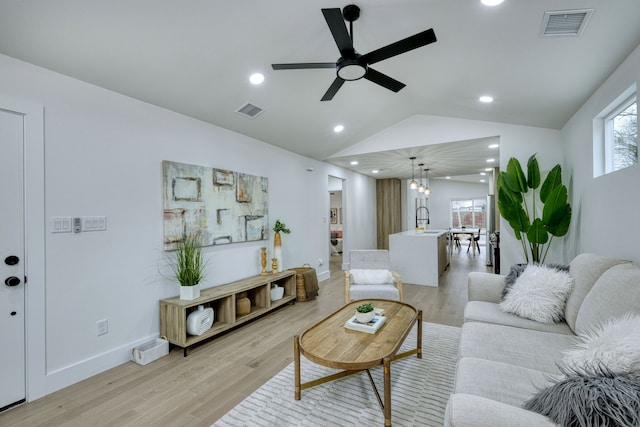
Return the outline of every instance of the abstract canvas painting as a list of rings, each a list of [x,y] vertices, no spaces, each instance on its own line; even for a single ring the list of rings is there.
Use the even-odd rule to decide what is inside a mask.
[[[268,239],[268,178],[238,172],[168,161],[162,161],[163,173],[164,243],[165,251],[174,249],[186,234],[200,234],[204,246],[216,245]]]

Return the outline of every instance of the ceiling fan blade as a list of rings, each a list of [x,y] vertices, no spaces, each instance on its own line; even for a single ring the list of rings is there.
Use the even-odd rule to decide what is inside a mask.
[[[399,91],[406,86],[406,85],[388,76],[369,67],[366,74],[365,74],[364,78],[372,82],[382,86],[394,92],[398,92]]]
[[[340,77],[336,77],[336,78],[322,98],[321,101],[328,101],[332,99],[340,88],[341,88],[345,81],[341,78]]]
[[[368,64],[372,64],[429,44],[437,41],[435,33],[433,29],[429,29],[422,32],[373,51],[366,54],[360,58]]]
[[[300,69],[320,69],[329,68],[336,69],[336,63],[334,62],[327,63],[299,63],[277,64],[272,64],[272,69],[275,70]]]
[[[351,37],[350,37],[340,8],[333,8],[331,9],[322,9],[323,14],[336,43],[337,46],[342,56],[345,56],[345,51],[347,54],[354,52],[353,43]]]

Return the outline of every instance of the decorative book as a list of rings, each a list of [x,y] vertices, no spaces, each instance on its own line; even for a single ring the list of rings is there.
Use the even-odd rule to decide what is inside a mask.
[[[376,333],[380,328],[386,321],[386,317],[377,315],[373,317],[372,321],[365,323],[361,323],[356,320],[356,316],[355,315],[345,323],[345,328],[365,332],[372,334]]]

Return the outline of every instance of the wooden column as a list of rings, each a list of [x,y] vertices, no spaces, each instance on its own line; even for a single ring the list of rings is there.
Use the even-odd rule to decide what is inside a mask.
[[[389,241],[388,236],[402,231],[402,215],[401,192],[401,181],[395,177],[388,179],[380,179],[376,181],[376,197],[377,219],[377,249],[389,249]]]

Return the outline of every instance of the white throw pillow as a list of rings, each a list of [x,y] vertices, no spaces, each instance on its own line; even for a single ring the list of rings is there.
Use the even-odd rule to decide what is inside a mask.
[[[550,324],[558,322],[563,318],[565,305],[569,294],[573,288],[574,278],[567,272],[543,266],[529,265],[520,275],[505,298],[499,305],[503,311],[543,323]]]
[[[579,334],[579,341],[575,349],[565,351],[563,361],[567,369],[588,376],[594,376],[601,375],[603,369],[615,374],[622,375],[640,372],[640,316],[628,313],[618,318],[612,318],[587,333]]]
[[[393,281],[393,276],[389,270],[377,269],[351,269],[350,273],[353,279],[353,284],[364,285],[370,285],[391,284]]]

